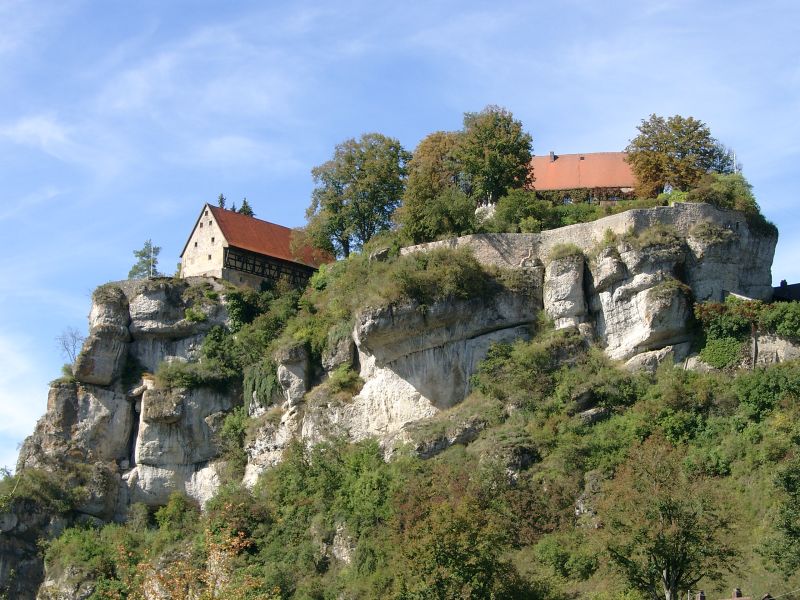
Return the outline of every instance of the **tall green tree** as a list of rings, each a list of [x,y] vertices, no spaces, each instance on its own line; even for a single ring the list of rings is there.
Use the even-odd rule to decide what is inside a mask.
[[[410,157],[398,140],[376,133],[367,133],[359,139],[349,139],[336,146],[332,159],[312,170],[315,188],[312,194],[312,202],[306,213],[308,221],[307,232],[315,245],[343,257],[360,248],[377,233],[390,227],[392,214],[398,205],[404,191],[406,176],[406,164]]]
[[[782,571],[787,577],[797,572],[800,567],[800,458],[795,458],[780,470],[775,479],[779,501],[777,518],[774,523],[774,537],[768,541],[763,550],[763,554],[771,559]]]
[[[654,435],[634,450],[607,489],[600,511],[607,550],[612,562],[632,586],[652,600],[678,600],[680,592],[694,587],[703,578],[718,578],[733,567],[737,553],[730,539],[730,522],[715,483],[689,472],[685,465],[685,454],[661,438]]]
[[[638,195],[644,197],[655,197],[668,186],[681,191],[687,191],[696,185],[705,174],[712,173],[732,173],[735,166],[730,152],[714,138],[706,124],[694,118],[677,115],[666,118],[653,114],[637,127],[639,134],[627,145],[628,160],[638,180]]]
[[[529,180],[532,148],[532,136],[523,130],[522,123],[514,118],[511,112],[504,108],[496,106],[488,106],[478,113],[465,113],[463,131],[454,154],[460,165],[463,175],[462,184],[478,204],[493,204],[510,189],[524,187]]]
[[[226,208],[226,199],[225,197],[221,192],[218,197],[218,206],[223,209]]]
[[[408,237],[415,243],[431,241],[443,235],[459,235],[473,231],[475,224],[475,204],[458,186],[460,175],[460,166],[454,155],[461,133],[439,131],[429,135],[418,144],[408,165],[408,178],[403,200],[394,217]]]
[[[254,217],[255,213],[245,197],[240,208],[238,210],[239,213],[250,217]]]
[[[158,258],[161,248],[153,245],[152,240],[148,238],[142,248],[133,252],[137,260],[128,273],[128,279],[141,279],[151,277],[161,276],[157,269],[158,262]]]

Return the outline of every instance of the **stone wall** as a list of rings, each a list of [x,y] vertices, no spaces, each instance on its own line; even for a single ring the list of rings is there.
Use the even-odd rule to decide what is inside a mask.
[[[508,268],[517,268],[533,264],[537,259],[545,263],[555,245],[574,244],[586,254],[591,254],[601,245],[608,231],[619,237],[631,232],[639,233],[656,224],[672,226],[681,237],[689,237],[693,227],[700,222],[708,222],[734,232],[740,237],[735,256],[729,257],[736,266],[737,288],[725,290],[760,299],[770,299],[772,291],[771,266],[777,237],[759,235],[749,230],[745,216],[739,212],[720,209],[704,203],[677,203],[671,206],[631,210],[594,221],[531,234],[477,234],[403,248],[403,254],[440,247],[470,247],[481,263]]]

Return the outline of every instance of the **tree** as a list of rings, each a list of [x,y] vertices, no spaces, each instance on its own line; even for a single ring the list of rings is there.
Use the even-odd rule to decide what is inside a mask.
[[[141,249],[133,252],[137,260],[127,275],[129,279],[138,279],[161,276],[157,269],[158,258],[161,248],[152,244],[152,240],[148,238]]]
[[[710,130],[702,121],[678,115],[666,118],[653,114],[637,127],[639,135],[632,139],[626,149],[630,163],[638,181],[637,195],[644,197],[655,197],[670,185],[674,190],[689,191],[706,173],[732,173],[735,166],[729,151],[711,136]]]
[[[779,494],[778,515],[774,526],[775,530],[774,535],[765,546],[763,551],[765,556],[773,560],[787,578],[796,572],[800,566],[800,459],[796,458],[791,461],[780,471],[775,479],[775,483]]]
[[[521,122],[514,119],[511,112],[499,106],[488,106],[479,113],[465,113],[463,131],[454,154],[460,165],[463,176],[462,183],[471,196],[480,204],[493,204],[511,188],[523,187],[529,182],[532,145],[532,136],[523,131]]]
[[[454,151],[459,142],[460,134],[455,132],[439,132],[431,133],[419,143],[408,165],[408,177],[402,204],[393,216],[414,243],[421,243],[433,240],[444,235],[459,235],[473,231],[475,224],[475,204],[457,185],[460,174],[460,167],[454,156]]]
[[[607,550],[612,562],[626,578],[630,584],[652,600],[678,600],[680,591],[694,587],[703,577],[718,578],[725,571],[731,571],[737,552],[728,541],[730,534],[729,520],[718,495],[718,486],[700,476],[690,474],[684,464],[684,454],[659,437],[653,436],[634,450],[608,487],[600,509]]]
[[[398,205],[404,190],[406,174],[406,164],[410,157],[398,140],[376,133],[369,133],[361,136],[360,140],[350,139],[336,146],[333,159],[311,170],[316,187],[312,193],[312,202],[306,213],[308,221],[307,231],[314,244],[339,256],[347,257],[351,251],[358,250],[377,233],[390,228],[392,214]]]
[[[218,206],[221,208],[225,209],[226,205],[226,199],[225,197],[221,192],[218,197]]]
[[[74,363],[86,337],[73,327],[67,327],[62,333],[55,338],[60,351],[62,355],[70,364]]]
[[[249,217],[254,217],[255,215],[250,205],[245,197],[240,208],[238,210],[239,213]]]

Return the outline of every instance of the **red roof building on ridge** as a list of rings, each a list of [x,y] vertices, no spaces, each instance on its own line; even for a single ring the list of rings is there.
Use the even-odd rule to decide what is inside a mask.
[[[205,203],[181,254],[181,277],[200,276],[215,277],[258,288],[268,281],[277,281],[285,278],[297,285],[303,285],[319,266],[334,260],[332,256],[301,243],[293,243],[297,232],[289,228]]]
[[[242,249],[317,268],[323,263],[331,262],[332,258],[307,246],[298,249],[296,256],[292,251],[292,240],[295,232],[290,228],[253,217],[247,216],[234,211],[209,205],[210,210],[214,216],[228,244]]]
[[[534,179],[532,187],[539,191],[549,191],[579,189],[603,189],[618,188],[624,192],[632,191],[637,182],[630,165],[626,162],[627,152],[607,152],[558,155],[552,152],[548,155],[533,157],[531,163]]]

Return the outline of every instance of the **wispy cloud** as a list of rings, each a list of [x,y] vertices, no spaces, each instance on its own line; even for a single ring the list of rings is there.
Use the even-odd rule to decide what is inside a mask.
[[[0,222],[12,219],[18,216],[29,212],[35,209],[39,210],[51,200],[64,193],[53,185],[49,185],[29,193],[21,197],[9,200],[4,206],[0,208]]]

